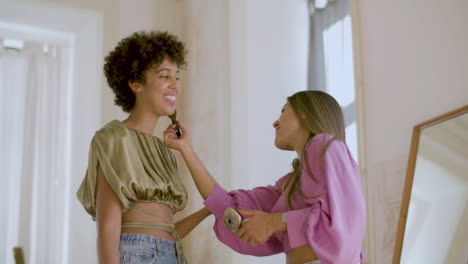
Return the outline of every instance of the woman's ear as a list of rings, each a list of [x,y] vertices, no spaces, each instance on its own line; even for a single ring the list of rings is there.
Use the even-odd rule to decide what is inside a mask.
[[[141,92],[143,89],[143,87],[139,81],[128,81],[128,84],[131,89],[134,93]]]

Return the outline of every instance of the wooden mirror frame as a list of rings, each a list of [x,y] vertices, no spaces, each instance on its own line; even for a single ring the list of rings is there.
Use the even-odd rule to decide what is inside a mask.
[[[406,222],[408,214],[409,205],[411,194],[419,146],[420,136],[422,129],[429,127],[448,120],[464,114],[468,113],[468,105],[464,106],[434,118],[415,126],[413,129],[412,139],[410,149],[404,189],[402,199],[399,219],[395,245],[393,259],[393,264],[400,264],[404,237],[406,226]]]

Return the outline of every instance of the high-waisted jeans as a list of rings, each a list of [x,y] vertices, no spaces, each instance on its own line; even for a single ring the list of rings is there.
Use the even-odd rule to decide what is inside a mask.
[[[127,233],[122,233],[120,240],[120,263],[125,264],[154,264],[158,263],[171,264],[177,264],[178,262],[176,252],[176,246],[174,241],[148,235]],[[186,264],[184,256],[181,256],[182,262]]]

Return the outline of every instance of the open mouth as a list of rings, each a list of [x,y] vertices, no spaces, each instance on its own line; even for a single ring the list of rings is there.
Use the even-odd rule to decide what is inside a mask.
[[[176,96],[168,95],[164,96],[164,98],[172,104],[175,104],[176,102]]]

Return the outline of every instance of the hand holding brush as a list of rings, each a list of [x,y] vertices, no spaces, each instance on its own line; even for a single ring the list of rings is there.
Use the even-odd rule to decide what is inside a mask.
[[[177,137],[179,138],[181,135],[180,129],[178,125],[177,116],[177,114],[176,109],[172,115],[169,115],[169,117],[171,120],[173,122],[171,123],[176,125],[175,129],[177,130],[176,133]]]

